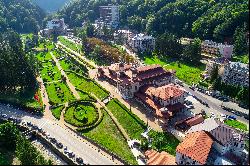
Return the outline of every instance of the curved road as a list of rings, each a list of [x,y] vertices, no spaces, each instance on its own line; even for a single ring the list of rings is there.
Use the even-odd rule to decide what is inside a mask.
[[[220,114],[231,115],[235,116],[237,119],[238,120],[244,123],[249,127],[249,121],[246,119],[236,115],[227,111],[226,111],[219,106],[219,105],[215,103],[210,100],[209,100],[198,93],[189,88],[189,86],[185,84],[183,84],[184,86],[183,88],[187,91],[189,92],[198,98],[205,102],[210,106],[208,107],[214,109],[214,110],[219,112]],[[215,111],[214,113],[216,113]]]
[[[98,148],[94,146],[88,142],[83,139],[79,137],[69,129],[66,129],[60,126],[56,123],[48,119],[41,117],[34,116],[20,110],[5,106],[0,104],[0,113],[9,115],[7,117],[11,116],[19,118],[26,121],[27,122],[31,122],[41,128],[59,141],[70,150],[76,154],[76,156],[78,156],[82,157],[85,163],[89,163],[91,165],[123,165],[123,163],[121,163],[116,160],[116,162],[112,161],[111,156],[108,156],[98,152]]]

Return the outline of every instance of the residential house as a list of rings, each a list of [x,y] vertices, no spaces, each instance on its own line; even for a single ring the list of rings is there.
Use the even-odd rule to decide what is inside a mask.
[[[129,39],[133,37],[134,35],[134,33],[129,30],[119,30],[115,31],[113,35],[114,37],[114,41],[117,43],[122,44],[126,44],[128,40]]]
[[[209,155],[211,149],[214,141],[213,140],[205,131],[196,131],[198,132],[189,133],[181,143],[177,146],[176,151],[176,161],[177,165],[205,165],[207,162]]]
[[[152,52],[155,48],[155,38],[151,36],[146,35],[141,33],[142,34],[137,34],[133,37],[128,39],[128,44],[130,48],[136,52]]]
[[[222,123],[218,120],[216,120],[212,118],[207,118],[209,119],[205,119],[203,123],[198,124],[190,128],[186,133],[191,133],[199,131],[204,131],[208,132],[209,136],[214,140],[213,148],[214,148],[221,154],[219,155],[225,156],[225,157],[234,155],[238,156],[242,156],[244,155],[243,151],[245,147],[244,139],[243,138],[243,134],[238,131],[237,130]]]

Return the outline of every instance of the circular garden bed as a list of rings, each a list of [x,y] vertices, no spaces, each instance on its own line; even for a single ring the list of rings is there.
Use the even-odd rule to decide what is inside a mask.
[[[74,126],[79,127],[85,127],[90,126],[96,123],[99,117],[98,111],[92,103],[89,103],[85,102],[87,103],[82,103],[73,105],[67,108],[65,115],[64,113],[64,118],[66,122]]]

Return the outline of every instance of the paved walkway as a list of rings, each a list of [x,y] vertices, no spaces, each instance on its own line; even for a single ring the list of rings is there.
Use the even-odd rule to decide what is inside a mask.
[[[90,94],[95,97],[97,101],[101,106],[102,107],[106,110],[109,115],[119,129],[123,135],[126,140],[130,140],[130,139],[127,133],[124,128],[120,124],[116,118],[112,113],[101,100],[97,98],[94,94]]]
[[[71,83],[68,77],[62,68],[58,60],[53,54],[51,51],[50,53],[53,59],[56,63],[56,65],[60,71],[62,75],[66,78],[66,82],[68,86],[72,92],[74,96],[77,100],[81,100],[79,99],[81,98],[79,94],[76,90],[75,86]]]
[[[59,40],[57,44],[68,50],[75,55],[80,59],[81,59],[86,62],[90,64],[92,66],[96,68],[98,68],[98,67],[94,62],[89,60],[82,55],[75,51],[69,48],[64,45],[63,45]]]
[[[41,77],[39,75],[37,78],[38,83],[39,82],[41,94],[43,104],[45,105],[44,113],[44,117],[48,119],[55,120],[56,120],[52,114],[50,108],[49,99],[44,83]]]

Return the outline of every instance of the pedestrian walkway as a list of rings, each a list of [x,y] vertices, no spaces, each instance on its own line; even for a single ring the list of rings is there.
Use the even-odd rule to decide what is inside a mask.
[[[68,77],[62,68],[58,60],[53,54],[51,51],[50,53],[53,59],[56,63],[56,65],[60,71],[62,75],[66,78],[66,82],[71,91],[76,99],[79,100],[81,99],[79,98],[81,98],[79,94],[76,90],[76,89],[72,83],[70,81]]]
[[[90,95],[92,95],[96,98],[98,103],[105,109],[111,118],[119,129],[126,140],[130,140],[130,139],[124,128],[120,124],[116,118],[112,113],[110,110],[109,112],[109,110],[104,103],[93,94]]]

